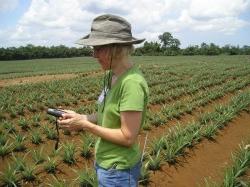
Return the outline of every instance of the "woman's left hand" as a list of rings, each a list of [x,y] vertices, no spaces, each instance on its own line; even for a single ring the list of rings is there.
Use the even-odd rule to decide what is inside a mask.
[[[63,116],[58,119],[58,123],[60,127],[61,128],[65,130],[74,131],[84,130],[86,120],[84,120],[83,116],[77,113],[64,113]]]

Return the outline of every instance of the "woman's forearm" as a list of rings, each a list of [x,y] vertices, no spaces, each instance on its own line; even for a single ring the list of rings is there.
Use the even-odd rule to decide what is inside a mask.
[[[132,144],[133,146],[134,141],[132,137],[126,135],[126,133],[121,130],[123,129],[113,129],[107,128],[94,124],[90,122],[88,122],[87,125],[84,125],[84,130],[86,130],[92,133],[93,134],[113,143],[121,145],[128,147],[130,147]]]
[[[86,120],[87,120],[92,123],[97,123],[97,113],[93,113],[93,114],[86,115],[82,115],[83,119]]]
[[[97,113],[92,113],[94,114],[87,115],[87,120],[93,123],[97,123]]]

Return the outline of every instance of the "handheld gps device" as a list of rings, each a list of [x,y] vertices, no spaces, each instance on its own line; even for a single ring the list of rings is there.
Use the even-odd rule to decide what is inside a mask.
[[[58,117],[62,117],[62,114],[65,113],[63,110],[57,109],[48,108],[47,113],[53,116]]]

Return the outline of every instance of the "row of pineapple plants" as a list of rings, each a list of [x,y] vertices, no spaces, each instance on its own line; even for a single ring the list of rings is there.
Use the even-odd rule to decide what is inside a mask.
[[[245,178],[245,176],[246,172],[250,170],[250,144],[249,146],[250,141],[248,140],[247,142],[243,142],[239,145],[239,149],[232,153],[232,164],[226,167],[225,172],[224,170],[224,175],[223,179],[221,183],[217,182],[214,182],[211,178],[207,179],[208,178],[203,179],[205,180],[206,187],[222,187],[220,186],[227,187],[233,187],[237,186],[242,187],[246,187],[250,186],[250,181]]]
[[[12,118],[14,118],[20,115],[25,115],[26,111],[33,112],[41,111],[45,108],[49,106],[56,106],[60,105],[69,106],[73,104],[77,105],[80,100],[96,100],[97,96],[100,92],[101,78],[103,76],[97,76],[90,79],[87,77],[82,78],[80,77],[68,80],[52,81],[48,83],[39,83],[30,85],[12,86],[1,90],[0,98],[1,108],[0,107],[1,113],[9,113]],[[181,74],[180,77],[176,76],[180,82],[180,86],[188,85],[193,82],[194,84],[201,79],[203,74],[204,80],[212,75],[207,73],[198,72],[199,75],[201,75],[198,79],[196,75],[195,80],[187,81],[181,79]],[[170,83],[177,82],[171,77],[165,78],[164,74],[161,75],[161,77],[157,78],[150,74],[146,72],[146,75],[150,75],[147,77],[154,77],[153,79],[168,80],[163,83],[165,85],[173,85],[173,89],[175,85]],[[149,79],[149,86],[151,83],[151,79]],[[150,87],[155,90],[154,86]],[[177,69],[176,71],[181,71]],[[36,92],[33,91],[36,90]]]
[[[98,94],[100,90],[100,76],[98,76],[90,79],[86,77],[82,78],[81,77],[67,80],[49,81],[51,82],[24,85],[14,86],[10,86],[0,90],[0,109],[2,114],[7,113],[12,114],[13,119],[14,118],[19,115],[25,115],[25,111],[34,112],[41,111],[45,108],[49,106],[54,106],[63,105],[68,106],[72,104],[77,104],[81,100],[94,100]]]
[[[250,70],[246,69],[245,68],[244,72],[240,71],[238,73],[238,68],[237,71],[224,74],[224,72],[220,73],[215,74],[217,75],[209,74],[208,73],[209,77],[206,77],[206,73],[205,76],[200,75],[199,79],[191,79],[186,81],[184,80],[171,82],[167,84],[168,86],[159,85],[158,87],[154,87],[153,89],[153,93],[157,95],[157,97],[152,97],[150,100],[151,104],[160,104],[170,100],[172,100],[184,95],[188,94],[190,95],[196,93],[198,90],[223,84],[223,83],[227,81],[231,81],[231,79],[235,79],[239,77],[244,77],[250,74]],[[168,100],[165,99],[167,96]]]
[[[74,143],[70,142],[61,143],[59,148],[56,150],[53,149],[50,154],[46,154],[46,150],[44,153],[44,146],[40,146],[40,149],[29,150],[22,155],[16,156],[15,152],[11,152],[10,161],[8,161],[8,165],[4,171],[0,172],[0,185],[12,186],[14,184],[18,185],[22,181],[33,182],[40,177],[38,177],[41,172],[53,173],[54,174],[56,173],[58,165],[62,162],[66,163],[70,166],[76,164],[77,160],[76,160],[78,152],[81,157],[88,159],[92,158],[92,150],[94,145],[95,139],[92,135],[87,134],[82,136],[81,143],[80,147],[77,147]],[[7,141],[4,145],[0,144],[0,152],[1,154],[2,147],[6,146]],[[26,158],[32,158],[32,163],[28,162]],[[14,151],[20,151],[19,149]],[[1,158],[4,159],[4,157]]]
[[[142,169],[141,183],[146,185],[149,181],[149,170],[159,170],[164,161],[170,164],[175,164],[179,156],[185,155],[186,149],[191,148],[201,141],[203,137],[209,139],[214,139],[218,131],[219,130],[224,128],[228,123],[230,121],[241,112],[244,111],[250,112],[249,110],[250,102],[250,91],[246,92],[240,93],[237,96],[233,97],[229,104],[224,106],[220,105],[216,106],[214,112],[207,113],[203,114],[197,122],[193,122],[187,125],[178,125],[174,127],[170,128],[167,134],[157,138],[152,143],[144,159],[144,163]]]
[[[249,85],[250,83],[250,79],[248,78],[242,78],[229,82],[228,82],[220,86],[216,87],[213,89],[204,90],[195,95],[194,95],[189,99],[187,99],[183,101],[179,101],[175,102],[171,105],[163,105],[158,112],[153,112],[149,111],[148,114],[149,123],[144,125],[144,129],[149,129],[151,124],[155,126],[163,125],[167,123],[168,120],[171,120],[175,118],[178,119],[182,114],[187,113],[192,113],[193,110],[198,107],[207,105],[208,103],[221,97],[230,92],[241,89]]]

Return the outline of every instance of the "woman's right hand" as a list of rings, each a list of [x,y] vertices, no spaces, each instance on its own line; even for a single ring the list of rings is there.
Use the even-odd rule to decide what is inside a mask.
[[[64,113],[72,114],[76,114],[76,112],[71,110],[66,110],[62,109],[62,111],[66,112]]]
[[[65,112],[65,113],[72,114],[77,114],[75,111],[62,109],[61,107],[61,109],[59,108],[61,110]],[[82,114],[81,117],[82,115],[82,119],[87,120],[89,120],[87,115]]]

